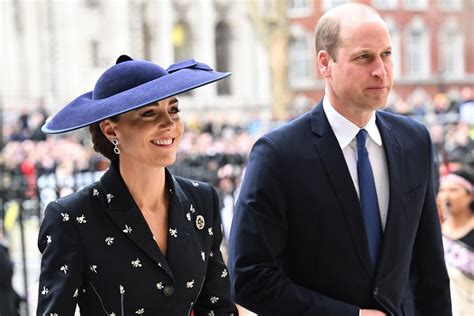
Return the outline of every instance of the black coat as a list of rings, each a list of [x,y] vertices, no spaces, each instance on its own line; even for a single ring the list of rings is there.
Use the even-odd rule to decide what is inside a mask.
[[[50,203],[47,207],[39,235],[38,246],[43,255],[41,269],[37,315],[73,315],[77,303],[83,315],[167,315],[188,315],[193,309],[195,315],[237,315],[237,310],[230,297],[228,272],[221,255],[220,246],[222,237],[217,193],[209,184],[172,176],[166,171],[166,182],[170,192],[168,249],[166,257],[160,251],[145,220],[126,187],[116,167],[112,165],[99,181],[69,196]],[[197,218],[204,219],[204,228],[197,224]]]
[[[261,138],[252,150],[235,213],[229,247],[229,266],[232,284],[237,302],[261,315],[306,315],[357,316],[360,308],[378,308],[390,315],[451,316],[449,281],[446,270],[432,179],[433,166],[429,133],[422,125],[406,118],[384,112],[376,112],[376,122],[383,141],[389,176],[389,202],[387,220],[377,266],[372,266],[359,199],[342,151],[320,104],[308,113]]]
[[[16,294],[12,287],[13,264],[9,256],[7,248],[0,244],[0,316],[11,316],[16,315],[15,308],[15,304]]]

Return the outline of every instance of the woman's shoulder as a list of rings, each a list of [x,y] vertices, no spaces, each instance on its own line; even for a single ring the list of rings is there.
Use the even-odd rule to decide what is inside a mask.
[[[474,251],[474,229],[471,229],[466,235],[459,239],[459,241],[460,241],[469,247],[471,251]]]
[[[60,211],[65,210],[72,213],[77,212],[82,212],[90,206],[95,201],[101,203],[99,197],[100,195],[99,182],[95,182],[82,188],[77,191],[65,196],[58,199],[50,203],[49,202],[49,207],[52,207]]]

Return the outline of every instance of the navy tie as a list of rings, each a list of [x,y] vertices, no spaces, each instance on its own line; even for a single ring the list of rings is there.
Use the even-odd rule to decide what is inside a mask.
[[[380,247],[382,239],[382,228],[375,183],[366,145],[367,133],[366,129],[361,129],[357,135],[357,164],[358,178],[360,197],[360,201],[369,247],[371,259],[374,267],[376,266]]]

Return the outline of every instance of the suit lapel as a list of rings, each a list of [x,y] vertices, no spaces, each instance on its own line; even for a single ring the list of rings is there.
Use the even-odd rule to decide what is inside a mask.
[[[315,135],[314,142],[314,146],[320,157],[326,170],[332,185],[333,189],[336,194],[345,218],[347,226],[352,236],[352,240],[367,273],[372,279],[374,270],[371,262],[363,220],[358,197],[342,151],[323,110],[321,102],[311,113],[310,119],[312,131]]]
[[[102,185],[102,189],[100,193],[107,204],[105,211],[118,228],[143,251],[156,262],[158,266],[162,269],[173,279],[173,274],[165,258],[157,245],[149,228],[144,218],[126,187],[118,171],[116,166],[111,165],[109,169],[103,176],[100,181]]]
[[[385,274],[387,268],[391,268],[390,258],[390,254],[398,253],[397,248],[402,248],[405,246],[400,244],[400,227],[404,227],[401,221],[403,215],[401,202],[402,200],[402,190],[403,186],[402,177],[404,173],[403,166],[403,155],[399,143],[396,138],[396,134],[392,128],[390,123],[387,122],[380,113],[377,113],[377,125],[381,134],[386,158],[389,180],[389,202],[387,218],[381,250],[377,268],[376,279]]]

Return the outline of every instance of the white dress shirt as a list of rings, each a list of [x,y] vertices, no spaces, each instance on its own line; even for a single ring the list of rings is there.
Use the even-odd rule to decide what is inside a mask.
[[[386,158],[380,133],[376,124],[376,117],[374,112],[367,125],[363,127],[368,133],[367,143],[366,145],[374,177],[382,225],[384,231],[388,212],[389,194],[389,182]],[[353,181],[354,186],[359,197],[359,190],[357,168],[357,145],[356,136],[360,128],[336,111],[330,103],[326,96],[323,101],[323,108],[332,129],[337,139],[343,153],[347,165]]]

